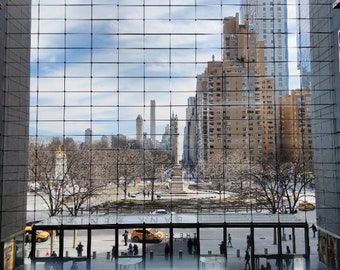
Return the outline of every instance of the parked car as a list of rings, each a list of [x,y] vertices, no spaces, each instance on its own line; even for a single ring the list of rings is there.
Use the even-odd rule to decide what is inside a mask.
[[[172,214],[177,214],[174,212],[170,212],[165,209],[158,209],[152,212],[150,213],[154,215],[161,214],[159,215]]]
[[[298,210],[303,211],[310,211],[315,209],[315,208],[314,204],[310,203],[306,201],[299,203],[298,208],[297,206]]]
[[[40,230],[36,230],[36,242],[44,242],[48,240],[50,235],[48,232]],[[32,238],[32,232],[33,230],[31,226],[26,226],[25,229],[25,240],[26,242],[30,242]],[[27,240],[30,239],[29,241]],[[30,237],[27,237],[28,236]]]
[[[155,242],[159,243],[162,242],[165,237],[165,233],[163,231],[155,230],[157,229],[146,228],[145,231],[145,241],[150,242]],[[137,242],[143,241],[143,228],[134,228],[132,232],[130,237],[132,241]]]

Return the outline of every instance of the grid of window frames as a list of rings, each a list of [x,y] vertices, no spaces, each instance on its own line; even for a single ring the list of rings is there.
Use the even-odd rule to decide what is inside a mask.
[[[308,4],[287,0],[278,1],[170,0],[166,1],[146,0],[119,1],[115,0],[54,0],[44,1],[32,0],[32,15],[31,84],[28,215],[29,222],[44,220],[41,224],[69,226],[121,224],[128,227],[130,240],[145,233],[131,228],[143,223],[178,224],[214,222],[222,224],[231,220],[241,222],[266,222],[269,212],[276,222],[294,222],[284,213],[296,213],[301,200],[313,202],[313,155],[311,122],[312,118],[309,30]],[[184,229],[173,228],[160,237],[171,235],[179,238],[202,235],[198,230],[183,233]],[[220,239],[226,232],[219,228],[219,232],[208,238],[201,238],[202,243]],[[117,238],[124,234],[124,229],[105,228]],[[307,221],[306,211],[299,214],[299,222]],[[246,214],[240,221],[238,213]],[[300,207],[314,207],[312,203]],[[84,253],[88,252],[89,246],[85,246]]]

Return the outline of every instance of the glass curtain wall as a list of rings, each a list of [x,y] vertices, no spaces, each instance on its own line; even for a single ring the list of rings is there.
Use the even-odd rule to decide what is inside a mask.
[[[82,242],[84,255],[109,261],[123,257],[135,256],[150,259],[140,264],[149,267],[155,257],[171,255],[177,260],[169,260],[167,267],[174,267],[185,256],[206,256],[188,263],[192,267],[204,267],[211,263],[226,264],[231,253],[235,264],[249,249],[251,265],[271,263],[270,258],[257,258],[255,254],[283,254],[297,240],[291,231],[294,223],[316,223],[313,163],[312,105],[311,101],[308,29],[309,16],[304,12],[309,3],[286,0],[279,1],[235,0],[197,0],[177,1],[135,0],[131,1],[105,0],[42,1],[32,0],[31,88],[29,168],[27,221],[38,226],[56,226],[50,233],[50,240],[35,245],[38,257],[44,257],[56,241],[58,249],[62,244],[63,256],[79,257],[77,247]],[[253,222],[268,224],[287,224],[286,233],[273,228],[254,229],[227,225]],[[272,250],[264,247],[262,241],[281,243],[283,235],[293,243]],[[123,226],[89,232],[82,226],[115,225]],[[295,248],[293,253],[305,253],[303,244]],[[64,241],[59,245],[58,229],[62,229]],[[129,245],[138,247],[138,253],[129,250]],[[211,224],[201,228],[196,224]]]

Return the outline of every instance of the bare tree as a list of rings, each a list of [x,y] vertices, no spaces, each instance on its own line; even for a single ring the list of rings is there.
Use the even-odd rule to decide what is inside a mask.
[[[30,143],[29,164],[29,180],[39,184],[40,188],[34,190],[35,194],[41,198],[47,206],[50,216],[54,216],[61,212],[64,205],[71,215],[77,215],[81,208],[88,199],[96,194],[99,190],[103,189],[103,183],[96,180],[92,170],[92,161],[91,157],[92,153],[89,151],[82,151],[78,149],[63,151],[60,145],[53,150],[57,140],[53,139],[50,145],[46,145],[39,143]],[[70,144],[74,148],[74,143]]]
[[[251,172],[248,174],[254,182],[257,193],[257,202],[261,203],[271,210],[274,214],[278,210],[285,212],[284,203],[288,202],[288,209],[290,213],[295,213],[296,205],[301,196],[301,194],[305,188],[313,179],[305,170],[306,166],[299,159],[294,162],[289,162],[281,163],[273,158],[273,159],[264,160],[256,166],[253,166]]]
[[[156,179],[161,179],[164,172],[166,170],[171,167],[171,160],[170,153],[167,151],[160,150],[156,149],[145,150],[143,157],[143,171],[144,179],[146,179],[151,182],[150,190],[151,192],[151,198],[152,202],[154,200],[155,190],[155,183]]]

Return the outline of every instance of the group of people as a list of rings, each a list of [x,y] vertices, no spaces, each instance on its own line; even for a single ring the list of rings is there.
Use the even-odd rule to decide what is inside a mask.
[[[193,253],[193,249],[196,255],[197,254],[199,249],[199,243],[197,238],[196,237],[193,239],[189,238],[187,244],[188,252],[190,255]]]
[[[250,262],[250,255],[249,251],[252,246],[252,238],[249,234],[246,237],[246,247],[244,259],[245,263],[245,270],[251,269]],[[125,246],[128,245],[127,249],[127,255],[132,256],[138,256],[138,252],[139,253],[137,244],[132,245],[130,242],[129,246],[128,244],[128,232],[126,229],[123,235]],[[197,237],[193,238],[195,239],[189,238],[187,243],[188,253],[192,255],[193,251],[197,254],[199,250],[199,243]],[[230,233],[228,233],[227,238],[227,244],[223,240],[220,245],[220,255],[226,254],[226,247],[233,247],[232,242],[232,238]],[[77,256],[82,256],[83,250],[83,245],[80,241],[76,248],[77,252]],[[168,243],[166,242],[164,251],[167,258],[170,252],[170,248]],[[261,270],[271,270],[271,267],[268,261],[266,265],[267,266],[261,265]],[[317,230],[316,226],[313,223],[311,227],[313,233],[313,237],[315,237]],[[288,269],[290,262],[290,257],[288,256],[285,260],[285,264]],[[112,254],[111,261],[115,257],[116,253],[114,245],[112,248]],[[79,269],[77,263],[73,263],[71,269],[75,270]],[[286,246],[286,254],[290,256],[291,252],[289,246]],[[56,252],[55,254],[54,250],[50,256],[57,257]],[[27,238],[25,242],[29,242]],[[31,258],[31,251],[29,256]]]

